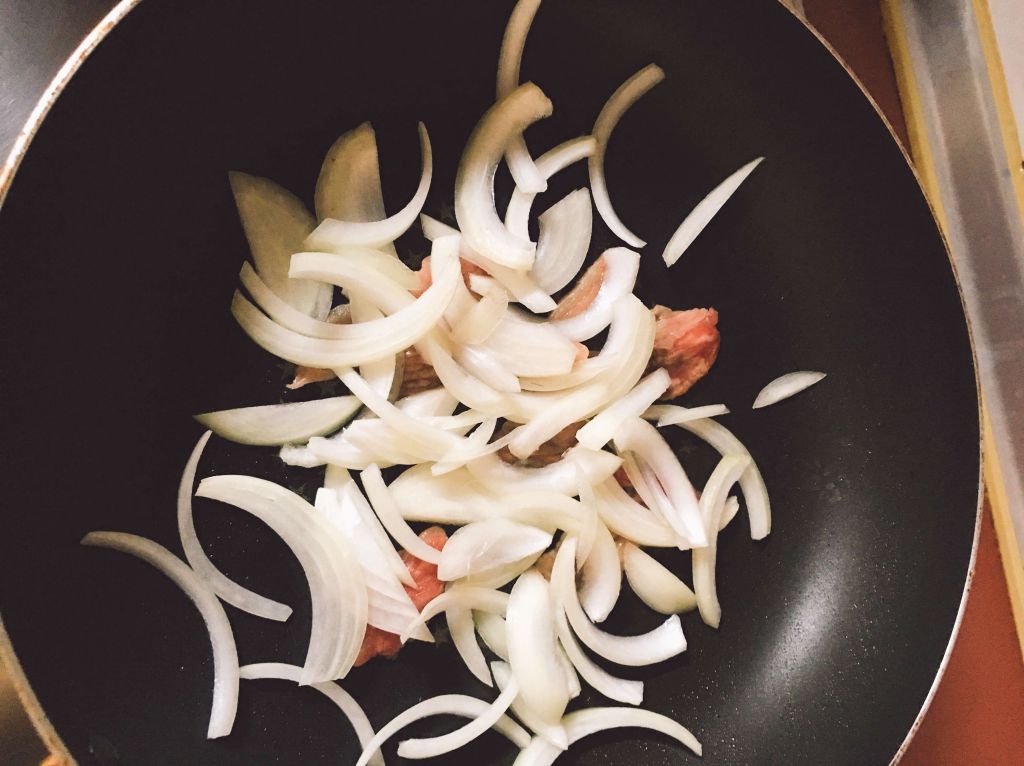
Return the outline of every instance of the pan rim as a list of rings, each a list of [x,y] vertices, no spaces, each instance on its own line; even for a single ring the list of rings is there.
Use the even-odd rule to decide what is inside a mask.
[[[907,149],[899,138],[890,122],[864,84],[834,47],[786,0],[777,0],[825,49],[848,75],[875,112],[897,147],[927,206],[941,240],[960,300],[961,310],[968,332],[978,409],[978,487],[972,545],[962,593],[948,642],[928,692],[904,739],[891,759],[889,766],[898,764],[912,741],[931,705],[945,672],[960,631],[975,573],[984,503],[984,467],[982,401],[974,328],[966,307],[960,274],[951,253],[948,240],[940,225],[936,210],[927,195],[921,178]],[[143,0],[119,0],[114,6],[85,36],[51,80],[18,133],[11,150],[0,168],[0,208],[2,208],[20,165],[49,111],[87,58],[106,37]],[[22,668],[0,613],[0,659],[9,674],[18,697],[37,733],[52,754],[62,759],[69,766],[78,764],[41,705]]]

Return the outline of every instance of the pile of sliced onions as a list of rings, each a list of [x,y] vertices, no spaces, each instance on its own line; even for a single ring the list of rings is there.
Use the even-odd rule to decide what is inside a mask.
[[[215,675],[209,737],[231,732],[240,679],[283,679],[314,687],[335,702],[364,747],[356,766],[383,763],[380,745],[420,718],[441,715],[468,717],[468,723],[440,736],[403,740],[398,755],[418,759],[451,753],[494,727],[521,750],[516,764],[547,764],[586,735],[618,727],[648,727],[701,754],[694,735],[673,720],[641,708],[643,682],[615,676],[590,655],[630,668],[670,661],[688,647],[679,614],[696,609],[707,626],[718,627],[723,616],[715,582],[719,534],[740,510],[731,487],[739,484],[755,540],[771,531],[770,507],[763,478],[745,446],[714,418],[728,414],[726,406],[657,404],[674,383],[671,363],[652,364],[660,323],[635,293],[644,241],[628,229],[613,209],[603,171],[612,131],[629,108],[665,76],[655,64],[640,70],[615,91],[597,117],[591,134],[561,143],[533,160],[522,135],[527,127],[552,113],[552,102],[534,83],[519,84],[522,53],[541,0],[519,0],[506,28],[498,68],[497,97],[467,141],[458,169],[454,197],[455,228],[422,213],[435,171],[426,127],[419,125],[422,159],[416,191],[403,208],[389,217],[384,206],[375,133],[367,122],[342,135],[329,150],[316,185],[314,218],[297,198],[266,179],[232,173],[231,184],[253,259],[243,266],[230,310],[245,333],[271,355],[341,381],[348,395],[216,411],[195,416],[206,428],[185,465],[177,497],[178,530],[188,566],[154,542],[123,533],[93,532],[81,542],[134,553],[172,578],[195,601],[211,634]],[[268,663],[239,667],[230,625],[220,601],[267,620],[286,621],[292,609],[244,587],[219,570],[202,548],[193,517],[193,497],[229,504],[258,518],[286,543],[304,571],[313,612],[303,666]],[[335,682],[355,666],[368,628],[431,643],[429,622],[443,615],[460,661],[492,694],[491,701],[447,693],[415,704],[375,732],[357,702]],[[236,443],[277,447],[285,464],[326,470],[313,504],[295,492],[256,476],[214,475],[195,482],[211,434]],[[688,215],[663,251],[671,266],[757,166],[759,158],[729,176]],[[722,455],[700,493],[660,429],[672,425],[690,431]],[[620,635],[601,629],[627,586],[665,621],[645,634]],[[531,240],[534,203],[553,175],[587,158],[591,188],[574,190],[537,216],[537,242]],[[776,379],[758,395],[754,408],[777,402],[821,380],[823,373],[798,372]],[[431,259],[418,273],[399,258],[395,243],[419,219]],[[418,611],[410,556],[435,567],[444,591]],[[438,388],[399,397],[414,354],[433,367]],[[633,248],[609,247],[588,265],[593,223],[591,200],[610,231]],[[591,708],[565,714],[584,684],[628,708]],[[501,220],[494,194],[494,175],[504,157],[516,185]],[[447,525],[451,536],[440,551],[416,534],[421,523]],[[536,453],[554,438],[568,443],[561,453],[536,462]],[[691,551],[692,589],[680,575],[680,550]],[[643,549],[664,548],[663,564]],[[561,305],[551,297],[574,283]]]

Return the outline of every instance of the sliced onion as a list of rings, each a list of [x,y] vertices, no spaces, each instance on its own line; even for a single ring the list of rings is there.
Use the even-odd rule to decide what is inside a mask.
[[[608,707],[583,709],[565,716],[562,722],[567,732],[570,746],[584,737],[600,732],[621,728],[644,728],[663,734],[676,740],[699,756],[703,754],[701,744],[690,731],[671,718],[648,710],[633,708]],[[561,752],[543,739],[534,739],[528,747],[522,750],[513,766],[550,766]]]
[[[661,547],[676,547],[677,537],[673,529],[662,519],[630,497],[613,477],[595,485],[594,490],[598,515],[611,532],[634,542],[639,545]]]
[[[409,526],[402,517],[377,466],[372,465],[360,473],[360,478],[371,504],[382,524],[392,537],[408,552],[420,560],[437,565],[440,561],[440,552],[421,539]]]
[[[644,682],[619,678],[612,675],[590,658],[584,651],[570,629],[564,610],[557,609],[555,614],[556,622],[556,631],[561,645],[570,661],[583,679],[587,681],[596,691],[611,699],[627,704],[640,705],[643,699]]]
[[[340,710],[353,727],[361,746],[365,748],[373,738],[374,731],[370,722],[362,708],[354,698],[338,684],[334,682],[312,684],[312,687],[332,701]],[[293,665],[281,663],[255,663],[240,667],[240,678],[248,680],[257,680],[266,679],[290,681],[301,684],[302,669]],[[384,766],[383,757],[379,748],[367,762],[372,766]]]
[[[392,568],[384,552],[371,537],[372,533],[352,502],[350,496],[342,500],[342,493],[358,492],[354,483],[341,492],[324,488],[318,489],[315,507],[347,539],[355,541],[366,541],[353,546],[353,551],[362,568],[368,592],[368,624],[391,633],[401,634],[416,618],[418,611]],[[429,642],[433,640],[428,630],[424,627],[412,633],[410,637]]]
[[[179,534],[185,556],[196,575],[223,600],[241,610],[254,615],[277,621],[286,621],[293,611],[286,605],[252,592],[224,575],[208,558],[199,541],[195,530],[191,497],[198,463],[212,432],[207,431],[200,437],[185,466],[179,485],[177,500],[177,518]]]
[[[707,537],[701,520],[695,491],[686,473],[672,449],[653,426],[638,417],[625,422],[614,439],[616,448],[619,452],[630,451],[649,468],[656,479],[655,489],[661,487],[670,504],[663,508],[668,522],[680,537],[680,548],[699,547],[707,544]]]
[[[449,581],[467,577],[481,577],[532,555],[538,555],[550,545],[553,536],[548,532],[500,518],[471,523],[462,527],[452,534],[441,553],[438,574],[438,579]]]
[[[723,531],[739,512],[739,500],[734,496],[730,496],[726,501],[722,516],[722,520],[719,529]]]
[[[507,633],[507,625],[505,619],[499,615],[482,611],[473,613],[476,629],[486,646],[499,657],[507,662],[508,658]]]
[[[458,694],[450,694],[437,696],[423,701],[402,712],[379,730],[372,740],[365,747],[355,766],[366,766],[372,754],[377,752],[382,744],[403,728],[423,718],[439,715],[450,715],[476,719],[491,712],[491,705],[477,698]],[[507,738],[518,747],[523,748],[530,742],[530,736],[521,726],[505,715],[500,715],[493,724],[493,728]],[[402,757],[412,757],[405,753]]]
[[[662,255],[664,261],[669,268],[676,263],[681,256],[758,165],[763,161],[764,157],[759,157],[735,171],[704,197],[685,218],[669,240]]]
[[[422,159],[421,177],[416,192],[403,209],[389,218],[376,221],[360,221],[325,219],[306,239],[306,248],[331,251],[350,246],[377,247],[390,244],[407,231],[415,222],[423,207],[432,180],[432,154],[429,136],[424,124],[420,123],[418,127],[420,136]]]
[[[448,630],[457,652],[469,671],[480,681],[489,687],[493,686],[486,659],[476,639],[476,631],[472,611],[468,609],[452,606],[445,613]]]
[[[521,390],[518,377],[509,371],[492,349],[480,346],[468,345],[459,347],[454,358],[466,371],[497,391],[505,393],[516,393]]]
[[[398,750],[399,757],[414,759],[431,758],[451,752],[466,745],[480,736],[488,730],[496,727],[501,719],[511,720],[504,715],[519,692],[514,677],[506,687],[486,710],[469,723],[447,734],[430,738],[406,740],[400,743]]]
[[[621,298],[633,293],[639,268],[639,254],[626,248],[619,247],[606,250],[601,256],[606,270],[598,294],[585,310],[574,316],[553,321],[554,326],[570,338],[581,341],[594,337],[608,326],[612,319],[615,304]]]
[[[458,404],[458,400],[443,388],[436,388],[416,393],[405,397],[396,402],[397,407],[407,413],[416,417],[422,418],[452,415]]]
[[[352,336],[336,340],[310,338],[286,329],[269,319],[237,292],[232,303],[232,312],[242,328],[256,343],[272,354],[296,364],[331,369],[361,364],[398,353],[428,335],[443,314],[461,276],[457,260],[442,257],[439,262],[432,260],[432,267],[437,268],[432,285],[417,299],[404,308],[382,319],[357,325],[338,325],[337,328],[352,331]],[[299,254],[310,257],[305,260],[295,259],[292,266],[310,264],[309,273],[321,273],[325,279],[343,280],[338,277],[342,264],[328,260],[337,257],[325,254]],[[434,252],[457,247],[457,241],[439,240],[443,245],[435,245]],[[380,281],[380,277],[371,273],[362,276],[372,281]],[[335,268],[318,269],[314,264],[331,265]]]
[[[378,153],[374,130],[369,122],[365,122],[339,137],[327,152],[317,181],[314,197],[317,218],[321,221],[329,218],[356,221],[377,221],[386,217],[380,178]]]
[[[696,597],[691,589],[658,561],[631,543],[625,542],[621,547],[623,568],[629,585],[640,599],[653,610],[663,614],[676,614],[686,612],[695,608],[697,604]]]
[[[767,489],[762,476],[746,447],[725,427],[713,420],[705,419],[696,421],[682,422],[676,424],[702,439],[724,456],[728,454],[741,454],[751,459],[750,464],[739,478],[739,484],[744,496],[751,527],[751,538],[757,540],[762,539],[771,532],[771,510]]]
[[[315,225],[315,221],[301,201],[289,192],[268,179],[233,171],[228,177],[257,272],[273,292],[297,310],[316,319],[324,319],[330,311],[333,293],[332,286],[313,281],[290,279],[288,272],[290,256],[301,248],[302,242]]]
[[[415,581],[402,558],[395,549],[388,534],[367,500],[346,471],[347,481],[338,488],[340,491],[339,498],[342,504],[350,506],[358,517],[376,547],[383,555],[391,572],[405,585],[414,586]]]
[[[675,425],[685,422],[729,414],[729,410],[725,405],[715,404],[689,408],[676,405],[655,405],[649,408],[643,415],[644,419],[656,421],[658,426]]]
[[[460,257],[486,271],[520,303],[534,313],[550,312],[556,305],[554,300],[540,288],[528,273],[503,266],[474,251],[462,242],[460,250]],[[443,236],[458,235],[458,230],[426,215],[421,215],[420,220],[424,235],[427,239],[433,241]]]
[[[509,594],[494,589],[460,584],[448,587],[446,591],[433,599],[420,611],[419,624],[425,624],[435,616],[453,607],[468,610],[484,611],[502,615],[506,612]],[[407,638],[406,634],[401,636],[403,641]],[[415,629],[415,625],[409,629]]]
[[[563,392],[567,389],[574,388],[590,381],[608,370],[613,360],[596,356],[577,362],[569,373],[559,376],[550,376],[538,377],[524,376],[519,379],[520,385],[524,391],[543,392]]]
[[[359,565],[344,539],[332,530],[307,502],[297,495],[271,482],[249,476],[224,475],[206,478],[200,483],[195,495],[227,503],[252,514],[269,526],[292,550],[306,574],[313,606],[309,647],[303,670],[303,683],[331,680],[345,675],[355,659],[364,635],[367,616],[367,593]]]
[[[577,494],[579,471],[591,483],[597,483],[612,476],[621,464],[621,459],[609,452],[587,450],[577,446],[567,451],[560,461],[538,468],[530,468],[507,464],[495,455],[484,456],[468,463],[466,468],[479,482],[495,491],[505,490],[519,492],[540,491],[572,496]]]
[[[527,35],[541,0],[519,0],[510,15],[503,38],[498,62],[496,95],[499,100],[505,97],[519,85],[521,61]],[[542,175],[529,153],[521,134],[513,136],[505,150],[505,157],[516,185],[537,193],[546,190],[546,177]]]
[[[672,381],[670,374],[663,368],[659,368],[647,376],[628,393],[605,409],[579,430],[576,437],[579,443],[592,449],[601,449],[615,434],[625,421],[639,417],[667,390]]]
[[[284,445],[279,452],[279,456],[282,462],[287,465],[308,468],[314,468],[324,466],[327,461],[313,453],[307,446],[293,445]]]
[[[811,386],[825,378],[826,374],[822,372],[800,371],[787,374],[773,380],[762,389],[757,396],[751,408],[756,409],[771,405],[796,394]]]
[[[490,418],[482,423],[473,431],[472,435],[466,438],[462,444],[445,454],[443,458],[431,467],[431,474],[440,475],[464,466],[466,462],[493,451],[500,449],[500,447],[493,447],[490,441],[497,426],[497,418]]]
[[[574,366],[578,349],[572,341],[549,323],[538,322],[520,312],[509,309],[483,345],[490,350],[509,372],[515,375],[527,375],[538,376],[567,374]]]
[[[496,167],[510,141],[532,123],[552,113],[552,103],[535,84],[527,83],[520,86],[497,102],[482,118],[468,141],[461,160],[455,187],[455,207],[456,219],[469,247],[493,261],[510,268],[525,270],[532,265],[535,247],[531,242],[515,236],[505,228],[495,209],[493,183]]]
[[[401,379],[404,363],[404,355],[396,354],[362,364],[359,368],[359,373],[373,391],[390,402],[397,395],[401,385]],[[353,323],[378,320],[384,317],[383,312],[356,292],[350,295],[351,314]]]
[[[596,147],[596,140],[591,136],[581,136],[563,143],[550,150],[537,159],[537,166],[544,177],[548,179],[570,165],[592,155]],[[523,238],[529,238],[529,217],[536,194],[518,186],[513,192],[506,210],[505,225],[515,234]]]
[[[565,287],[580,271],[590,247],[592,231],[592,212],[590,194],[587,189],[576,189],[539,216],[539,234],[534,265],[531,272],[543,290],[553,293]]]
[[[611,612],[618,601],[621,585],[622,569],[618,548],[607,527],[598,519],[593,544],[581,570],[582,582],[579,591],[579,600],[588,617],[595,623],[603,622]]]
[[[722,517],[728,491],[750,464],[750,458],[745,455],[727,455],[722,458],[706,484],[700,500],[700,509],[708,531],[709,543],[706,547],[694,550],[692,560],[694,587],[699,611],[704,622],[715,629],[720,626],[721,608],[718,600],[715,579],[715,568],[718,531],[721,527]]]
[[[620,220],[613,207],[608,193],[604,170],[604,159],[611,134],[625,112],[642,96],[664,79],[664,71],[656,65],[650,64],[639,71],[622,84],[607,101],[596,119],[592,133],[597,142],[596,148],[589,160],[590,183],[595,205],[601,217],[612,232],[634,248],[642,248],[646,243],[630,231]]]
[[[566,733],[560,723],[554,724],[549,724],[543,721],[524,701],[520,694],[511,704],[511,710],[527,728],[534,732],[561,750],[568,749],[568,741]],[[496,685],[502,691],[506,690],[514,680],[511,668],[506,662],[495,662],[491,665]]]
[[[330,489],[343,489],[348,483],[352,481],[351,475],[347,469],[337,466],[329,465],[326,466],[323,486]]]
[[[444,388],[460,402],[472,409],[491,416],[499,417],[508,409],[509,403],[505,395],[474,376],[454,360],[450,351],[428,337],[416,345],[424,358],[434,369]]]
[[[98,531],[84,535],[81,545],[108,548],[133,555],[151,565],[170,579],[191,599],[202,616],[209,632],[212,648],[214,669],[213,698],[207,734],[208,739],[223,737],[231,732],[237,709],[239,678],[238,656],[231,627],[224,609],[213,590],[183,562],[159,544],[145,538],[125,533]]]
[[[559,660],[554,620],[554,607],[548,583],[538,571],[532,570],[522,575],[513,586],[508,603],[506,618],[506,634],[510,666],[525,706],[534,712],[540,720],[549,725],[557,724],[571,698],[564,671]]]
[[[460,469],[438,476],[433,475],[428,464],[421,464],[405,471],[392,482],[389,489],[402,517],[407,520],[460,525],[488,517],[497,498],[477,483],[466,469]]]
[[[306,440],[311,437],[331,433],[339,429],[355,415],[362,406],[357,398],[350,396],[341,396],[311,401],[249,407],[205,413],[195,416],[196,420],[223,438],[238,443],[253,445],[280,445]]]
[[[486,341],[505,316],[508,306],[508,292],[496,284],[492,288],[487,290],[462,319],[461,323],[452,329],[452,341],[457,344],[464,345],[479,344]]]
[[[600,656],[622,665],[639,666],[655,664],[685,651],[686,643],[678,617],[674,615],[657,628],[647,633],[634,636],[620,636],[607,633],[599,629],[588,619],[579,602],[575,582],[575,561],[577,542],[574,537],[567,537],[559,548],[552,574],[552,585],[558,601],[558,608],[563,608],[569,622],[580,641]]]

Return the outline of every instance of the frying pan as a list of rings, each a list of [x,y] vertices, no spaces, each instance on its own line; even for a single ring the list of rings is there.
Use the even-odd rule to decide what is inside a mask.
[[[725,530],[718,555],[723,624],[716,633],[685,615],[689,649],[681,658],[644,671],[647,707],[681,719],[705,745],[705,764],[886,764],[901,750],[945,661],[969,576],[980,489],[977,396],[968,329],[944,244],[906,159],[866,96],[826,48],[782,6],[771,2],[553,0],[542,7],[527,45],[524,72],[553,98],[556,114],[527,134],[535,149],[587,131],[608,93],[650,60],[664,67],[668,79],[637,104],[615,132],[608,160],[609,184],[622,218],[653,243],[643,259],[639,293],[649,303],[718,308],[723,347],[713,372],[684,398],[687,405],[726,401],[735,412],[723,421],[749,445],[772,493],[776,524],[768,540],[752,543],[743,521]],[[178,551],[173,505],[179,472],[199,429],[189,415],[210,409],[280,401],[284,371],[243,337],[226,310],[246,248],[225,176],[233,168],[271,177],[309,200],[322,154],[338,134],[369,118],[378,130],[386,201],[393,210],[412,193],[418,160],[414,123],[425,120],[435,143],[435,180],[426,209],[444,215],[461,146],[493,95],[494,69],[509,2],[179,2],[145,0],[113,29],[60,96],[31,144],[0,214],[6,451],[3,463],[4,532],[0,540],[0,610],[21,668],[57,734],[80,764],[296,764],[348,762],[358,752],[354,736],[325,699],[281,681],[243,682],[236,732],[221,741],[204,740],[212,670],[201,618],[172,584],[137,560],[77,545],[89,529],[139,532]],[[224,506],[197,505],[199,532],[215,561],[251,588],[296,606],[288,624],[271,624],[231,611],[242,661],[302,660],[310,607],[298,564],[267,529]],[[449,692],[483,693],[443,640],[355,670],[345,682],[377,726],[425,695]],[[672,271],[656,255],[684,212],[726,174],[758,154],[768,158]],[[696,763],[668,741],[628,731],[589,738],[562,758],[563,763]],[[319,474],[281,468],[273,452],[218,443],[199,473],[249,470],[309,492]],[[822,369],[830,377],[802,395],[764,411],[747,408],[764,382],[794,369]],[[441,763],[509,762],[509,745],[489,734]],[[615,611],[608,629],[637,633],[654,619],[630,597]],[[697,482],[708,476],[714,456],[673,434]],[[555,181],[544,205],[587,180],[568,172]],[[412,259],[426,250],[416,231],[399,244]],[[412,731],[440,731],[452,723],[440,718]],[[598,224],[594,250],[614,244]],[[678,553],[664,558],[683,573],[688,560]]]

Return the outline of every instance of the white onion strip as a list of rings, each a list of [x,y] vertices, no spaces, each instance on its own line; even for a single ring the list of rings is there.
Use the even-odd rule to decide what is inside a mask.
[[[270,180],[237,172],[230,172],[229,180],[242,224],[257,271],[272,291],[297,310],[316,319],[325,319],[330,310],[334,290],[327,284],[289,278],[288,270],[290,255],[299,250],[304,239],[315,226],[315,220],[297,197]]]
[[[428,335],[442,316],[461,277],[457,259],[442,259],[442,265],[432,261],[432,267],[438,266],[433,283],[421,296],[406,307],[382,319],[357,325],[339,325],[338,329],[354,330],[355,337],[333,340],[310,338],[282,327],[267,317],[237,292],[233,298],[231,310],[239,324],[249,337],[268,352],[295,364],[330,369],[354,366],[398,353]],[[324,254],[302,254],[329,260],[332,256]],[[380,281],[380,277],[371,273],[368,279]],[[328,279],[338,272],[322,272]],[[449,247],[457,247],[457,242],[451,240]]]
[[[542,313],[552,311],[557,303],[539,287],[528,273],[515,270],[497,263],[475,251],[462,242],[460,249],[460,257],[484,270],[511,294],[521,304],[534,313]],[[459,235],[459,231],[427,215],[421,215],[420,220],[424,235],[428,240],[433,241],[443,236]]]
[[[724,404],[715,404],[689,408],[676,405],[655,405],[649,408],[643,415],[644,419],[656,421],[658,427],[670,425],[677,425],[681,423],[729,414],[729,410]]]
[[[537,167],[547,180],[555,174],[576,162],[591,156],[596,148],[596,139],[588,135],[569,140],[553,148],[537,159]],[[505,225],[516,235],[525,238],[529,237],[528,221],[536,195],[518,186],[513,192],[506,210]]]
[[[716,591],[715,570],[717,547],[717,535],[720,528],[728,491],[750,464],[750,458],[744,455],[727,455],[722,458],[706,484],[700,500],[701,514],[708,531],[709,543],[706,547],[694,550],[692,556],[693,580],[698,609],[704,622],[712,628],[720,627],[721,609]]]
[[[346,470],[347,481],[340,485],[340,498],[343,503],[350,504],[369,533],[370,538],[388,561],[388,567],[402,583],[411,587],[415,585],[415,581],[402,558],[395,549],[387,532],[367,500]],[[325,479],[325,487],[329,485]]]
[[[454,358],[458,364],[485,384],[502,393],[518,393],[521,389],[518,377],[509,371],[492,349],[486,347],[471,345],[464,345],[457,349]]]
[[[231,627],[223,607],[212,589],[204,582],[183,562],[163,547],[148,539],[126,533],[98,531],[84,535],[81,545],[108,548],[132,555],[151,565],[174,582],[193,602],[203,618],[210,635],[214,666],[213,699],[207,733],[209,739],[223,737],[231,732],[237,709],[239,678],[238,656]]]
[[[223,438],[242,444],[266,446],[278,446],[307,440],[312,437],[331,433],[338,430],[354,416],[363,405],[355,396],[340,396],[310,401],[248,407],[204,413],[194,416],[196,420]]]
[[[193,486],[199,461],[211,434],[209,430],[200,437],[187,462],[180,480],[177,499],[177,519],[179,534],[185,556],[196,576],[226,602],[247,613],[277,621],[286,621],[290,616],[293,610],[286,605],[252,592],[224,575],[207,556],[198,539],[194,523],[192,501]]]
[[[610,699],[627,704],[638,705],[643,702],[644,682],[616,677],[609,673],[586,654],[573,634],[563,610],[556,610],[556,630],[560,644],[579,675],[597,691]]]
[[[460,323],[453,328],[451,336],[453,342],[461,345],[482,343],[486,341],[505,316],[509,303],[508,292],[496,284],[486,292],[461,319]]]
[[[493,685],[485,656],[476,639],[476,631],[472,610],[465,608],[453,606],[445,610],[445,617],[450,636],[457,652],[469,671],[482,683],[489,687]]]
[[[450,694],[437,696],[423,701],[405,710],[380,729],[369,743],[365,747],[355,766],[366,766],[372,754],[377,752],[382,744],[403,728],[423,718],[439,715],[450,715],[475,719],[488,714],[491,705],[477,698],[458,694]],[[519,725],[506,715],[500,715],[494,723],[493,728],[507,738],[515,745],[520,748],[526,747],[530,741],[530,735]]]
[[[767,536],[771,530],[771,509],[766,485],[760,472],[747,449],[732,432],[714,420],[705,419],[693,421],[681,422],[676,425],[689,431],[706,442],[724,456],[730,454],[741,454],[751,459],[750,464],[740,477],[739,482],[745,501],[750,524],[752,539],[759,540]]]
[[[656,65],[650,64],[639,71],[623,83],[608,100],[597,117],[592,133],[598,144],[589,160],[590,183],[595,205],[601,217],[612,232],[634,248],[642,248],[646,243],[630,231],[618,217],[610,200],[604,170],[604,159],[610,137],[622,116],[639,98],[664,79],[664,71]]]
[[[662,614],[676,614],[693,610],[697,605],[696,597],[691,589],[662,564],[632,543],[624,542],[621,547],[623,570],[630,586],[636,594],[648,607]]]
[[[353,727],[361,747],[365,748],[373,738],[374,731],[368,718],[359,703],[343,688],[335,682],[325,682],[310,685],[316,690],[332,701],[339,709]],[[248,664],[240,668],[240,678],[247,680],[286,680],[301,684],[301,668],[289,664],[272,662]],[[383,756],[378,749],[368,761],[369,766],[384,766]]]
[[[505,97],[519,85],[521,61],[526,40],[536,12],[540,4],[540,0],[519,0],[510,15],[504,34],[501,46],[497,72],[496,95],[499,100]],[[529,153],[522,135],[513,136],[505,150],[506,161],[517,186],[538,193],[546,190],[546,177],[542,175]]]
[[[511,710],[526,727],[549,742],[560,750],[568,749],[568,739],[564,728],[560,723],[554,724],[544,723],[532,709],[527,706],[520,694],[511,704]],[[491,666],[495,683],[500,691],[505,691],[514,680],[510,666],[505,662],[493,662]]]
[[[686,250],[764,158],[759,157],[735,171],[704,197],[685,218],[669,240],[661,256],[668,267],[674,265]]]
[[[588,619],[579,602],[575,582],[575,561],[577,542],[574,537],[567,537],[559,548],[552,574],[552,585],[560,608],[564,609],[569,622],[580,641],[600,656],[622,665],[633,666],[652,665],[677,655],[686,650],[686,642],[678,617],[673,615],[658,627],[648,633],[632,636],[620,636],[607,633],[599,629]]]
[[[428,563],[437,565],[440,561],[440,552],[421,539],[402,517],[377,466],[372,465],[360,473],[360,478],[369,500],[381,523],[390,534],[408,553]]]
[[[597,295],[587,308],[575,316],[553,320],[553,325],[570,338],[579,341],[583,341],[593,337],[605,329],[612,320],[615,305],[618,300],[633,293],[639,269],[639,254],[627,248],[617,247],[606,250],[600,257],[605,266],[605,273]]]
[[[577,442],[591,449],[600,449],[613,438],[616,432],[626,420],[639,417],[667,390],[672,381],[671,377],[667,370],[659,368],[640,381],[631,391],[598,414],[577,432]]]
[[[619,457],[609,452],[588,450],[577,446],[568,450],[559,461],[542,467],[530,468],[509,464],[494,455],[486,455],[468,462],[466,468],[478,481],[496,491],[506,490],[515,493],[532,491],[556,493],[568,496],[577,495],[579,471],[592,484],[602,481],[612,476],[622,463]]]
[[[420,181],[412,198],[399,212],[388,218],[378,221],[345,221],[334,219],[324,220],[307,238],[306,245],[309,249],[331,251],[349,246],[377,247],[392,243],[413,225],[421,211],[429,190],[432,178],[432,154],[429,136],[425,124],[419,123],[418,128],[421,142],[422,166]]]
[[[603,522],[597,519],[594,541],[581,570],[582,582],[579,591],[579,600],[588,617],[595,623],[602,622],[608,617],[618,600],[621,586],[622,570],[618,548],[611,534]]]
[[[435,757],[459,749],[480,736],[488,730],[497,726],[519,692],[514,677],[487,709],[467,724],[447,734],[429,738],[405,740],[399,744],[398,753],[400,758],[421,759]]]
[[[468,585],[450,585],[446,591],[433,599],[422,608],[417,624],[425,624],[435,616],[453,607],[471,610],[488,612],[504,616],[510,596],[506,593],[490,588]],[[413,630],[417,625],[411,625],[409,631]],[[403,641],[407,638],[407,634],[402,636]]]
[[[532,123],[552,113],[552,103],[535,84],[527,83],[518,87],[500,100],[485,113],[468,141],[461,160],[455,186],[455,207],[456,219],[469,247],[497,263],[515,269],[526,270],[533,264],[535,245],[514,235],[504,226],[495,209],[493,181],[496,167],[510,141]]]
[[[594,493],[598,515],[612,533],[636,542],[638,545],[660,547],[675,547],[677,543],[677,536],[671,527],[648,508],[636,502],[613,477],[594,486]]]
[[[756,409],[771,405],[794,395],[819,382],[827,376],[824,372],[800,371],[786,374],[768,383],[759,393],[751,408]]]
[[[567,285],[581,270],[590,246],[592,234],[592,213],[590,192],[584,188],[573,191],[539,216],[539,233],[535,261],[531,273],[541,288],[550,293],[557,292]]]
[[[648,710],[633,708],[608,707],[583,709],[565,716],[562,723],[567,732],[570,746],[585,737],[599,732],[620,728],[644,728],[663,734],[679,742],[697,755],[702,755],[702,748],[700,743],[689,730],[671,718]],[[561,753],[558,749],[543,739],[536,738],[518,756],[513,766],[550,766]]]
[[[557,724],[564,712],[570,698],[566,675],[559,659],[554,619],[554,606],[548,583],[537,570],[530,570],[519,577],[511,591],[506,614],[506,637],[509,655],[509,664],[525,706],[531,709],[541,721],[549,725]]]
[[[507,633],[507,625],[505,619],[499,615],[482,611],[475,611],[473,616],[476,629],[484,643],[495,655],[507,662],[508,658]]]
[[[468,524],[453,532],[441,552],[437,575],[440,580],[449,581],[467,577],[480,577],[532,555],[538,555],[548,548],[552,540],[552,533],[502,518],[495,518]]]

